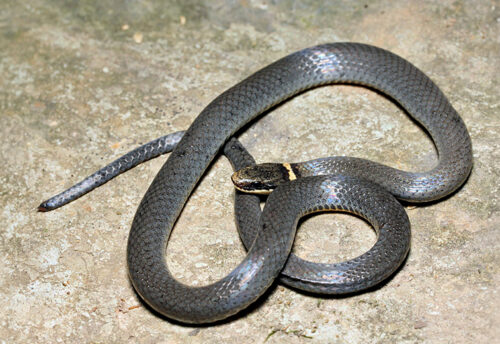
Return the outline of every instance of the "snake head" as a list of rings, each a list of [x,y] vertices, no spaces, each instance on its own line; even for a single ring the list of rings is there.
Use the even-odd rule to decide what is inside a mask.
[[[265,163],[244,168],[234,173],[231,178],[235,188],[246,193],[263,194],[269,194],[279,185],[290,181],[296,179],[295,175],[291,169],[290,164],[269,163]]]

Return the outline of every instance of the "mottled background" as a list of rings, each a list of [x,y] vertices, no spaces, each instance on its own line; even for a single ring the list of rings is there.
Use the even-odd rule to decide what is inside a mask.
[[[297,1],[292,0],[142,1],[24,1],[2,0],[0,6],[0,275],[0,343],[76,343],[442,343],[489,343],[499,336],[500,243],[498,193],[499,139],[500,5],[498,1]],[[401,55],[423,70],[439,85],[468,125],[474,146],[474,170],[466,185],[452,197],[432,205],[407,207],[413,233],[411,254],[402,270],[381,288],[352,297],[327,299],[306,295],[278,286],[249,311],[218,326],[184,327],[152,313],[138,298],[128,280],[125,256],[127,235],[137,205],[165,157],[143,165],[64,208],[44,214],[34,211],[40,202],[141,143],[170,132],[187,128],[200,111],[217,95],[256,70],[289,53],[315,44],[338,41],[357,41],[377,45]],[[301,95],[257,121],[240,138],[259,161],[296,161],[331,155],[349,155],[368,158],[403,169],[426,170],[437,161],[431,141],[394,103],[361,87],[328,86]],[[210,169],[183,212],[172,237],[167,262],[179,279],[196,286],[212,282],[228,273],[245,255],[234,226],[229,163],[222,157]],[[376,237],[365,223],[348,215],[327,214],[309,218],[301,225],[295,249],[300,256],[328,263],[353,257],[370,248]]]

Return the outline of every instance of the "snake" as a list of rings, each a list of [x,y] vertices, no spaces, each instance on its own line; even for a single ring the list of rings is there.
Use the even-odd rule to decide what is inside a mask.
[[[40,204],[39,211],[51,210],[82,195],[117,173],[159,154],[166,140],[171,154],[148,188],[134,216],[127,244],[127,264],[132,285],[143,300],[156,311],[170,319],[186,323],[212,323],[237,314],[263,295],[276,279],[293,287],[322,294],[345,294],[367,289],[386,279],[402,264],[410,248],[410,229],[408,217],[398,200],[419,203],[435,201],[451,194],[464,184],[472,169],[472,144],[465,123],[436,84],[413,64],[389,51],[368,44],[346,42],[325,44],[304,49],[284,57],[258,71],[218,96],[201,112],[186,131],[161,138],[130,153],[67,192]],[[383,93],[402,107],[430,135],[438,155],[438,162],[431,170],[424,172],[407,172],[364,159],[352,157],[327,157],[300,163],[255,164],[242,145],[232,137],[248,123],[288,99],[307,90],[327,84],[351,84],[364,86]],[[221,150],[229,157],[236,171],[231,177],[237,189],[259,193],[270,193],[261,215],[257,196],[236,193],[236,216],[241,238],[248,252],[243,261],[228,275],[210,285],[195,287],[181,283],[169,271],[165,258],[170,233],[188,198],[211,162]],[[299,219],[308,214],[324,211],[339,211],[353,213],[367,220],[377,232],[377,241],[369,251],[349,261],[332,264],[320,264],[303,260],[290,253]],[[254,212],[255,216],[241,216]]]

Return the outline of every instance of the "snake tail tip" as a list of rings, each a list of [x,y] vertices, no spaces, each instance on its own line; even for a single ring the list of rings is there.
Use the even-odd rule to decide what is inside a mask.
[[[51,210],[51,209],[44,205],[44,203],[40,204],[37,208],[37,211],[40,212],[47,212]]]

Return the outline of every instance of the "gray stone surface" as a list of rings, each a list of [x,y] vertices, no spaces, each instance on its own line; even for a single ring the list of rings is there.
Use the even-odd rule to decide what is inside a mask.
[[[496,1],[292,1],[139,1],[2,1],[0,5],[0,154],[0,343],[317,343],[489,343],[499,336],[500,247],[498,191],[499,141],[500,4]],[[138,298],[128,281],[125,254],[128,231],[138,203],[165,157],[143,165],[64,208],[45,214],[34,211],[40,201],[58,192],[135,146],[169,132],[184,129],[215,96],[263,66],[291,52],[314,44],[339,41],[358,41],[378,45],[403,56],[423,70],[442,88],[467,124],[474,144],[474,171],[464,188],[444,201],[424,206],[407,206],[413,233],[411,254],[403,268],[387,284],[371,292],[344,298],[319,298],[277,286],[246,314],[218,326],[188,327],[173,323],[151,312]],[[259,161],[295,161],[330,155],[349,155],[367,158],[401,168],[424,171],[437,161],[431,141],[397,106],[379,95],[359,87],[333,86],[317,89],[297,97],[253,124],[240,138]],[[234,227],[230,167],[224,158],[217,160],[187,205],[174,231],[167,261],[180,280],[201,286],[225,275],[245,256]],[[303,222],[295,249],[301,256],[330,263],[355,256],[368,249],[376,238],[367,225],[354,217],[336,214],[315,216]]]

